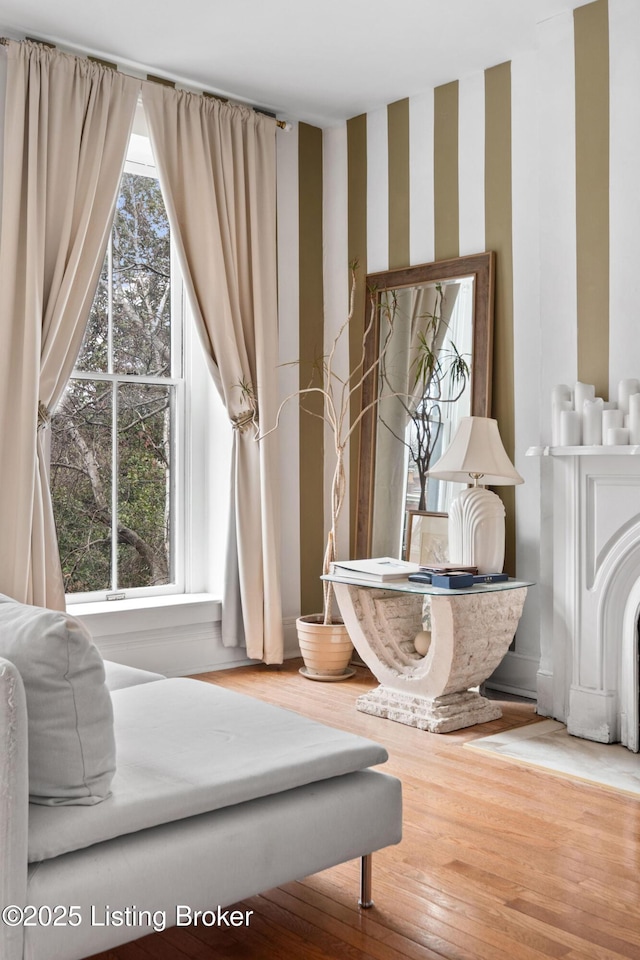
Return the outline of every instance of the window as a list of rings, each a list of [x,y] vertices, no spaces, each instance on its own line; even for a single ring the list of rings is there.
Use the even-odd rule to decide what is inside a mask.
[[[184,456],[183,300],[182,287],[171,247],[169,225],[158,180],[148,165],[128,162],[123,175],[110,242],[77,364],[52,423],[51,490],[66,592],[98,598],[183,589],[183,497],[181,491]],[[133,135],[131,151],[139,151],[142,138]]]

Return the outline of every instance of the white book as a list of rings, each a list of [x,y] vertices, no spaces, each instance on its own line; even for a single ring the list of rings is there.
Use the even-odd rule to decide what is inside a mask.
[[[390,580],[403,579],[412,573],[417,573],[420,569],[419,564],[388,557],[333,562],[332,569],[334,575],[382,582]]]

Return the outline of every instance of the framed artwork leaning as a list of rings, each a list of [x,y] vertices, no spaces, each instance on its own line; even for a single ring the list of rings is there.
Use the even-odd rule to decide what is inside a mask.
[[[406,514],[405,547],[405,559],[421,565],[430,565],[448,562],[448,515],[416,510],[408,510]]]

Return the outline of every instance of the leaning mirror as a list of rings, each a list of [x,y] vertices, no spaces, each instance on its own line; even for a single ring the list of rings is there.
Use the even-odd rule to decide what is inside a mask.
[[[367,286],[371,298],[373,327],[366,339],[364,369],[372,371],[363,384],[360,444],[356,530],[356,556],[404,556],[408,532],[416,552],[416,529],[433,530],[435,523],[418,518],[444,516],[461,485],[428,478],[426,472],[448,446],[461,416],[490,416],[494,272],[494,253],[485,253],[367,275]],[[427,535],[425,544],[434,541]]]

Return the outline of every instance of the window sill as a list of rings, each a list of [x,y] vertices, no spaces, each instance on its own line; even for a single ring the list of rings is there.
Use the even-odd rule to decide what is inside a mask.
[[[122,600],[67,604],[67,612],[81,620],[95,638],[113,634],[115,630],[122,629],[126,632],[153,630],[159,628],[173,628],[219,621],[221,617],[221,601],[212,594],[173,594],[155,597],[141,597]]]

